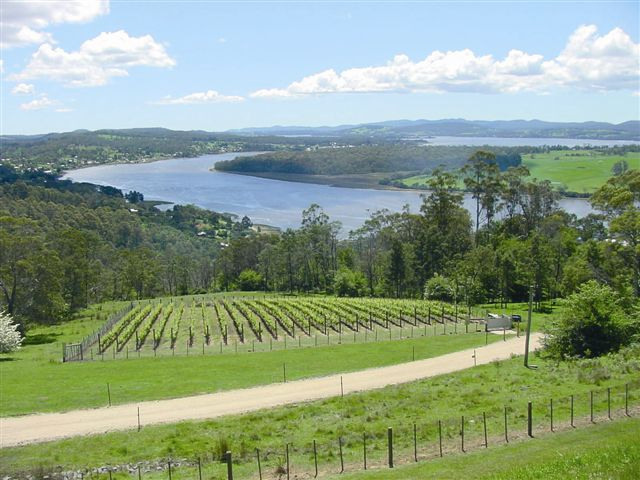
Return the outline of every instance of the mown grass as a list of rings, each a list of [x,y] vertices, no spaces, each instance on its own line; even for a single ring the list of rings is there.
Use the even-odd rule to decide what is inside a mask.
[[[320,469],[326,473],[339,472],[338,437],[342,438],[347,470],[359,469],[362,461],[362,434],[367,435],[369,465],[381,467],[385,462],[387,426],[393,427],[398,464],[410,462],[413,451],[413,424],[416,424],[420,459],[437,455],[437,420],[443,419],[444,452],[454,452],[460,449],[460,415],[465,416],[468,449],[477,449],[482,441],[482,413],[486,412],[491,445],[502,442],[504,406],[508,409],[509,436],[513,439],[526,433],[526,402],[533,401],[536,436],[550,429],[549,398],[554,397],[554,420],[556,428],[566,428],[569,421],[569,395],[575,395],[575,418],[579,420],[589,416],[589,391],[596,389],[594,408],[596,422],[605,421],[607,408],[606,387],[615,386],[611,395],[613,412],[617,415],[624,406],[624,382],[637,381],[640,370],[640,350],[636,348],[601,359],[558,364],[536,357],[537,370],[524,369],[520,357],[408,384],[319,401],[210,420],[144,427],[141,431],[118,432],[0,450],[0,462],[8,473],[22,472],[39,465],[46,469],[70,469],[151,461],[166,465],[167,460],[203,458],[211,479],[223,471],[218,461],[220,452],[229,449],[234,453],[236,478],[254,478],[256,473],[255,448],[261,448],[263,471],[272,475],[283,462],[285,444],[289,442],[293,469],[297,473],[313,471],[312,440],[317,440]],[[174,470],[174,478],[196,478],[192,467]],[[636,385],[630,390],[630,405],[640,404],[640,386]]]
[[[630,168],[640,168],[640,152],[630,152],[625,155],[610,155],[594,150],[562,150],[542,153],[523,155],[523,164],[529,168],[532,177],[541,180],[550,180],[557,189],[577,193],[592,193],[607,181],[612,175],[612,168],[615,163],[622,160],[626,160]]]
[[[613,175],[612,170],[613,165],[619,161],[626,160],[630,168],[640,168],[640,152],[630,152],[625,155],[612,155],[593,150],[553,150],[547,153],[526,154],[522,156],[522,162],[530,171],[530,179],[535,178],[539,180],[549,180],[557,190],[582,194],[587,193],[592,193],[601,186]],[[401,179],[402,183],[409,187],[425,187],[431,175],[418,175]],[[464,183],[460,178],[457,187],[464,190]]]
[[[2,394],[0,400],[0,415],[7,416],[38,412],[50,412],[92,407],[107,406],[107,386],[109,382],[112,405],[137,401],[161,399],[247,387],[283,381],[285,364],[287,380],[291,380],[389,365],[411,361],[415,350],[415,359],[429,358],[486,344],[484,332],[421,337],[410,339],[300,348],[270,352],[214,354],[118,360],[60,363],[30,352],[28,346],[10,361],[0,362],[0,374],[2,378]],[[503,341],[501,336],[489,335],[488,342]]]

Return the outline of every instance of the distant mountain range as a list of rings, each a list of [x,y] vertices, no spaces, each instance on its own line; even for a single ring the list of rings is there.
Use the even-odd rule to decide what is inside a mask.
[[[349,125],[312,127],[296,126],[276,126],[260,128],[248,128],[229,130],[228,133],[250,136],[270,135],[277,136],[364,136],[379,137],[409,138],[438,136],[479,137],[538,138],[565,138],[619,140],[640,140],[640,121],[629,121],[618,124],[602,122],[549,122],[538,120],[476,121],[461,119],[445,119],[441,120],[401,120]]]

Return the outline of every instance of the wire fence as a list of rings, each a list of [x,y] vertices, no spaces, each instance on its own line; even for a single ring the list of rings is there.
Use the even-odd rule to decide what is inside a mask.
[[[89,468],[77,471],[52,473],[52,478],[97,479],[131,478],[140,480],[151,473],[158,479],[158,472],[164,472],[167,480],[186,479],[228,479],[238,478],[275,479],[309,479],[346,472],[392,468],[399,466],[521,441],[555,432],[571,430],[636,415],[640,410],[640,379],[625,384],[581,392],[567,396],[533,400],[498,408],[462,413],[457,417],[442,419],[417,420],[378,431],[368,430],[366,422],[356,431],[344,431],[330,441],[325,437],[320,441],[313,439],[300,443],[284,436],[281,443],[251,449],[220,443],[212,446],[211,450],[190,459],[166,459],[115,467]]]

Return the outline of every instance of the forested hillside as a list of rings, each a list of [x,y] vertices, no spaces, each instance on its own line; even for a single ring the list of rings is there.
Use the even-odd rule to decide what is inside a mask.
[[[91,303],[114,299],[130,299],[209,290],[214,276],[214,260],[223,241],[228,242],[232,237],[246,235],[245,227],[226,216],[192,206],[177,206],[166,212],[161,212],[151,204],[141,201],[141,194],[127,195],[128,200],[117,189],[57,180],[54,176],[40,172],[17,173],[12,169],[0,166],[0,304],[19,320],[35,322],[53,322],[63,319],[70,313]]]
[[[311,138],[294,138],[267,136],[251,137],[230,134],[199,131],[177,131],[159,128],[83,131],[27,136],[0,136],[1,157],[3,162],[21,170],[32,168],[48,169],[56,171],[90,165],[108,163],[133,163],[172,157],[193,157],[206,154],[247,151],[298,150],[311,146],[335,144],[337,139]],[[365,138],[345,138],[339,144],[358,144],[370,142]]]
[[[246,173],[258,173],[263,172],[323,175],[360,174],[383,172],[430,171],[442,165],[449,169],[455,169],[461,167],[477,148],[471,147],[431,146],[422,146],[407,144],[391,144],[389,145],[363,146],[347,148],[325,148],[308,151],[284,152],[271,152],[249,157],[239,157],[229,161],[218,162],[215,168],[219,170]],[[501,170],[521,164],[520,149],[490,148],[497,156],[496,160]]]

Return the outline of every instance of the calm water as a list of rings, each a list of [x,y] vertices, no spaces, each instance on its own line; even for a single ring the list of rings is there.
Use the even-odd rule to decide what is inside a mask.
[[[488,145],[509,147],[518,146],[555,146],[557,145],[569,147],[581,146],[618,146],[636,144],[640,142],[629,140],[606,140],[584,139],[544,138],[525,138],[485,137],[462,137],[441,136],[437,137],[425,137],[424,140],[432,145],[480,146]]]
[[[414,192],[338,188],[330,186],[287,182],[219,172],[208,170],[218,161],[231,159],[240,155],[252,155],[252,153],[230,153],[218,155],[208,155],[197,158],[181,158],[141,164],[105,165],[70,171],[63,177],[74,181],[109,185],[125,190],[135,190],[143,193],[148,200],[160,200],[180,204],[193,204],[216,211],[249,216],[253,222],[272,225],[284,228],[300,226],[301,211],[313,203],[321,205],[333,220],[337,220],[343,223],[343,235],[361,226],[371,212],[385,208],[397,212],[406,204],[410,205],[411,211],[417,212],[421,204],[420,193]],[[583,217],[591,211],[589,203],[581,199],[565,199],[561,202],[564,209]],[[473,200],[466,195],[464,204],[471,211],[474,206]]]

